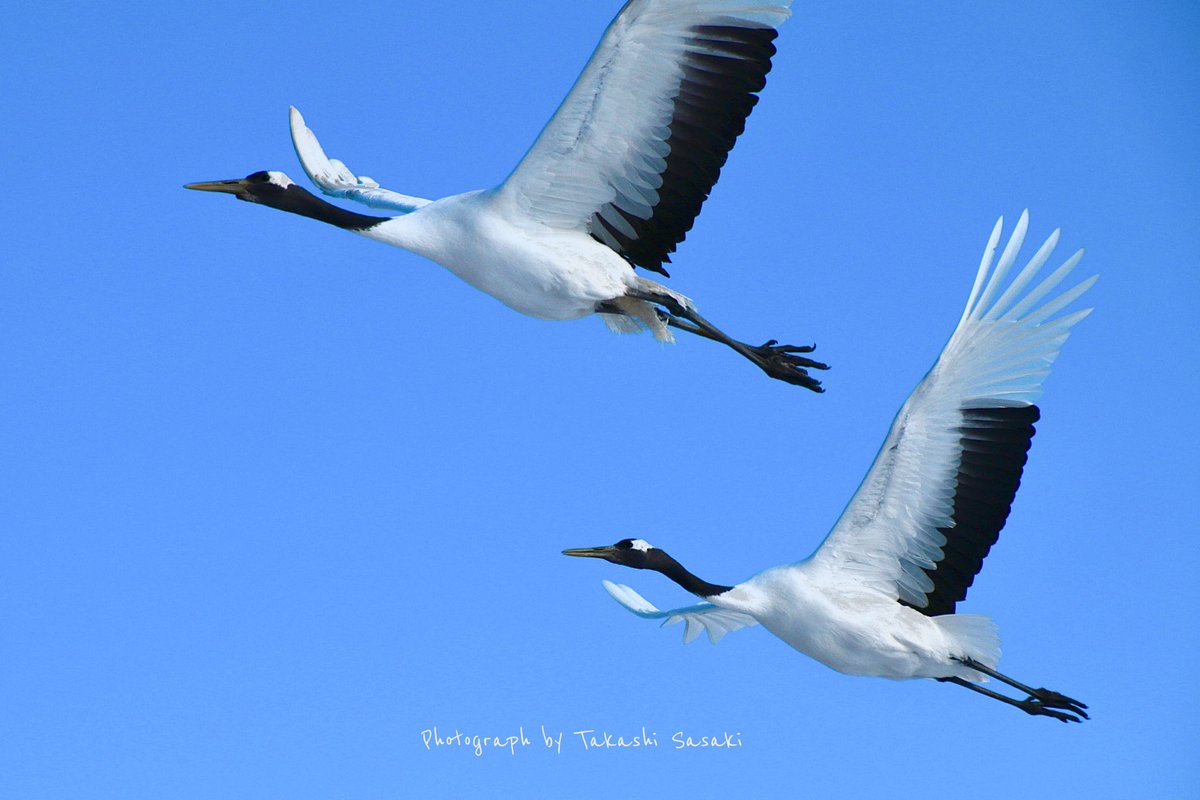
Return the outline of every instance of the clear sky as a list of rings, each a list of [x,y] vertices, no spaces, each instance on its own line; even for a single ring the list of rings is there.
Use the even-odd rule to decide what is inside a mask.
[[[712,343],[612,336],[597,319],[555,324],[522,317],[419,258],[305,219],[180,187],[275,168],[302,177],[287,135],[287,106],[297,104],[330,153],[395,190],[433,198],[500,182],[563,97],[619,2],[216,3],[6,3],[0,11],[0,148],[5,164],[0,220],[0,797],[23,798],[882,797],[1194,797],[1200,794],[1196,465],[1198,255],[1200,239],[1200,14],[1194,4],[1157,2],[797,3],[766,91],[714,194],[676,258],[671,286],[695,298],[707,317],[741,338],[811,341],[832,365],[822,397],[774,381]],[[631,616],[605,595],[601,578],[625,581],[663,608],[691,600],[662,576],[560,556],[560,549],[645,537],[712,582],[730,583],[812,552],[858,484],[896,411],[956,324],[992,223],[1029,207],[1034,245],[1061,225],[1060,257],[1088,248],[1079,276],[1103,274],[1088,300],[1098,310],[1077,328],[1049,380],[1029,466],[1009,524],[961,610],[994,616],[1005,640],[1005,672],[1089,702],[1095,719],[1077,727],[1031,717],[949,685],[844,677],[806,659],[759,628],[736,632],[715,647]],[[441,736],[529,736],[512,751],[422,744],[434,725]],[[643,727],[658,747],[585,750],[578,730],[640,737]],[[673,734],[736,736],[742,748],[676,751]]]

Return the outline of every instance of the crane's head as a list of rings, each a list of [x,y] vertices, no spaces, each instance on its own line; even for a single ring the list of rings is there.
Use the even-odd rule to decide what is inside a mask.
[[[599,558],[617,564],[637,569],[650,569],[662,571],[666,564],[673,561],[665,552],[640,539],[624,539],[611,546],[601,547],[569,549],[561,551],[564,555],[580,557]]]
[[[308,217],[352,231],[364,231],[388,219],[349,211],[324,201],[293,182],[286,174],[278,171],[259,171],[241,179],[186,184],[185,189],[232,194],[240,200],[260,204],[284,211]]]
[[[611,546],[562,550],[563,555],[602,559],[612,563],[636,569],[657,571],[674,581],[688,591],[702,597],[708,598],[730,590],[730,586],[709,583],[698,578],[684,568],[672,556],[641,539],[624,539]]]
[[[259,203],[274,207],[280,207],[286,204],[289,191],[295,185],[285,173],[274,171],[259,171],[241,179],[204,182],[187,184],[184,188],[202,191],[229,193],[244,201]]]

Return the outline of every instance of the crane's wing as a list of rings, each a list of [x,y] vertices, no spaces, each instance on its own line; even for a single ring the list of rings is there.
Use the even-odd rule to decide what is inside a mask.
[[[1040,396],[1043,382],[1071,330],[1091,309],[1051,318],[1093,285],[1096,275],[1055,296],[1052,292],[1080,261],[1082,249],[1032,289],[1026,290],[1055,247],[1060,234],[1056,230],[1005,290],[1000,289],[1015,261],[1027,229],[1028,217],[1023,213],[990,278],[989,273],[1002,228],[1002,220],[995,225],[963,316],[937,361],[900,410],[871,469],[830,534],[809,562],[813,569],[827,568],[837,580],[859,580],[929,615],[948,614],[962,600],[1004,524],[1019,483],[1040,410],[1032,403]]]
[[[405,195],[382,188],[370,177],[354,175],[341,161],[327,157],[315,135],[306,125],[302,115],[294,106],[290,108],[290,128],[294,148],[306,173],[325,195],[359,202],[371,207],[408,213],[428,204],[429,200]]]
[[[497,199],[510,202],[522,213],[552,227],[584,230],[638,266],[666,274],[662,265],[689,231],[757,100],[771,66],[777,27],[789,16],[791,0],[630,0],[611,24],[573,88],[517,168],[498,189]]]
[[[630,587],[604,580],[603,586],[615,600],[632,613],[647,619],[664,619],[663,626],[681,622],[685,622],[684,642],[689,643],[699,636],[702,631],[707,631],[710,641],[715,645],[730,631],[759,624],[755,618],[747,614],[722,608],[706,603],[662,612]]]

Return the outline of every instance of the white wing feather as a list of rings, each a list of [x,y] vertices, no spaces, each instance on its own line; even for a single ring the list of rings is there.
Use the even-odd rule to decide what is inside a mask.
[[[1027,212],[1022,215],[998,263],[989,276],[1003,222],[997,222],[982,259],[970,299],[958,325],[935,364],[901,408],[872,467],[836,525],[809,562],[812,567],[829,569],[831,579],[857,581],[921,608],[933,583],[923,570],[939,562],[946,539],[937,529],[949,527],[961,452],[959,428],[964,408],[1028,407],[1042,394],[1042,383],[1073,326],[1090,313],[1088,309],[1049,319],[1092,286],[1096,275],[1057,296],[1046,299],[1080,261],[1082,249],[1026,294],[1026,289],[1049,257],[1060,236],[1056,230],[1004,292],[1001,285],[1015,262],[1028,225]]]
[[[745,627],[750,627],[758,624],[757,620],[748,614],[721,608],[707,603],[665,611],[660,611],[629,586],[603,580],[603,586],[615,600],[632,613],[647,619],[664,619],[663,626],[681,622],[685,623],[684,642],[689,643],[699,636],[701,632],[706,631],[711,642],[716,645],[728,632]]]
[[[791,0],[631,0],[613,21],[573,88],[519,165],[500,188],[500,195],[516,203],[521,211],[555,228],[584,229],[593,214],[616,199],[632,215],[646,219],[657,202],[662,173],[670,150],[667,142],[675,97],[682,79],[684,58],[701,46],[692,39],[691,30],[702,25],[775,28],[788,18]],[[625,221],[615,214],[604,218],[630,236]]]
[[[354,175],[341,161],[328,158],[314,134],[306,125],[302,114],[293,106],[290,110],[290,126],[293,145],[306,173],[325,195],[359,202],[371,207],[408,213],[428,204],[429,200],[405,195],[382,188],[370,177]]]

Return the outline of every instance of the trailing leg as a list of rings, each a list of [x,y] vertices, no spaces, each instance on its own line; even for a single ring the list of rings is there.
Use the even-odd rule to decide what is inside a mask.
[[[774,338],[759,346],[752,346],[734,339],[706,320],[687,301],[672,293],[647,288],[630,290],[627,296],[661,306],[660,316],[665,316],[665,321],[668,326],[724,344],[754,363],[771,377],[818,392],[824,391],[819,382],[808,374],[808,369],[828,369],[828,365],[805,357],[800,354],[813,352],[814,346],[780,345]]]
[[[1085,718],[1088,716],[1084,711],[1087,705],[1057,692],[1043,688],[1033,689],[987,666],[968,657],[960,660],[964,665],[998,680],[1024,692],[1047,707],[1065,709],[1074,713],[1079,714]]]
[[[944,677],[937,680],[956,684],[1021,709],[1029,714],[1049,716],[1064,722],[1078,722],[1089,717],[1086,711],[1087,705],[1057,692],[1041,688],[1035,689],[1008,677],[985,665],[970,658],[955,658],[955,660],[967,667],[992,677],[1029,695],[1023,700],[1017,700],[958,677]]]

